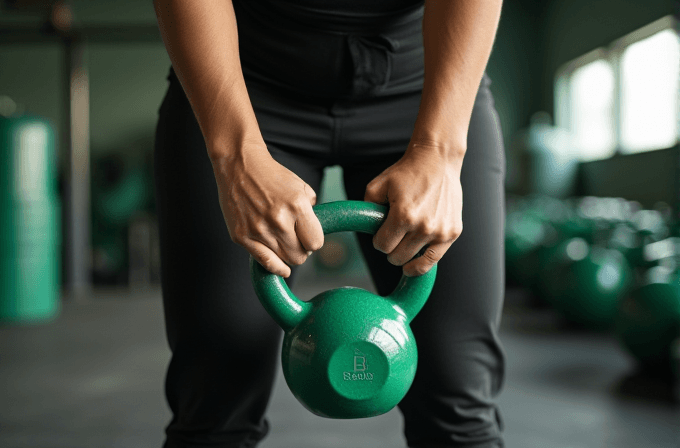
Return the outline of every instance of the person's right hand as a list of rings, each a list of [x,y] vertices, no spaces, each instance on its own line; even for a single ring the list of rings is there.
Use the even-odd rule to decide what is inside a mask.
[[[324,235],[321,225],[312,208],[316,201],[316,194],[313,189],[294,173],[273,159],[264,145],[252,145],[231,155],[211,160],[217,184],[220,206],[232,241],[242,246],[268,271],[286,278],[292,273],[289,266],[302,265],[313,251],[320,249],[324,243]]]

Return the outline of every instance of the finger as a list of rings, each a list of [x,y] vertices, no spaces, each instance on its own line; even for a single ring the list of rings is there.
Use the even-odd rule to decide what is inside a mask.
[[[364,201],[376,203],[381,204],[388,204],[387,191],[387,186],[386,177],[379,175],[370,182],[367,185],[364,198]]]
[[[309,185],[305,183],[304,186],[304,191],[310,201],[311,205],[316,205],[317,200],[317,196],[314,190]]]
[[[452,244],[454,242],[450,242],[446,243],[441,243],[429,245],[422,255],[414,259],[403,265],[403,274],[409,277],[419,276],[429,272],[432,267],[440,260]]]
[[[290,267],[285,264],[277,254],[264,244],[256,240],[248,239],[243,245],[256,261],[258,261],[267,271],[285,278],[289,277],[291,273]]]
[[[404,219],[403,214],[400,215],[397,209],[391,208],[385,220],[376,233],[373,238],[373,242],[374,248],[384,253],[388,254],[392,253],[408,232],[413,230],[414,225],[410,219]]]
[[[404,265],[418,255],[419,251],[424,248],[432,238],[420,232],[410,231],[405,236],[397,246],[387,257],[388,261],[392,264],[398,266]]]
[[[284,261],[290,266],[295,266],[303,264],[309,256],[308,251],[301,243],[296,232],[294,217],[291,217],[289,224],[285,226],[285,228],[275,234],[278,250],[274,249],[274,252]]]
[[[324,235],[322,226],[318,218],[314,212],[311,204],[308,204],[297,218],[295,225],[295,230],[298,239],[305,251],[315,251],[320,249],[324,243]]]

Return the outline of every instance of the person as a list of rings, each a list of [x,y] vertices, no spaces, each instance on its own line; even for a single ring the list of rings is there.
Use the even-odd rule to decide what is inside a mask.
[[[501,0],[323,0],[153,0],[160,31],[171,62],[168,89],[159,110],[154,151],[154,174],[160,238],[162,296],[168,343],[172,353],[165,380],[165,394],[173,416],[166,429],[165,447],[255,447],[270,427],[265,414],[277,368],[282,332],[255,297],[249,274],[249,256],[291,285],[298,267],[325,242],[321,226],[313,211],[325,166],[341,165],[347,198],[389,205],[387,217],[375,235],[356,234],[378,294],[391,294],[402,275],[419,276],[438,264],[437,278],[429,300],[411,324],[420,352],[415,380],[399,407],[404,419],[404,436],[409,447],[502,447],[502,418],[496,401],[504,379],[505,355],[498,335],[504,292],[503,240],[505,159],[499,123],[486,71],[500,16]]]

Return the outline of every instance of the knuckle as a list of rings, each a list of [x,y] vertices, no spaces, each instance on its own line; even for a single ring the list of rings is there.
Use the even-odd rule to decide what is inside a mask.
[[[387,253],[387,247],[385,243],[381,240],[376,239],[375,237],[373,240],[373,245],[375,249],[383,253]]]
[[[322,236],[321,238],[312,242],[310,246],[309,250],[315,251],[319,250],[323,247],[324,243],[324,240]]]
[[[403,223],[409,227],[415,227],[418,223],[418,217],[413,211],[407,210],[406,211],[402,211],[400,214],[400,219]]]
[[[293,200],[292,205],[293,209],[297,212],[302,212],[306,210],[310,205],[310,201],[309,197],[303,194],[300,194],[296,196],[297,197]]]
[[[277,228],[281,228],[286,221],[286,219],[289,213],[284,207],[277,207],[276,209],[272,211],[272,215],[271,217],[274,224]]]
[[[235,222],[232,228],[228,228],[228,232],[231,239],[234,243],[243,245],[245,241],[248,232],[245,230],[245,226],[240,222]]]
[[[433,241],[439,242],[443,242],[448,241],[448,234],[445,232],[440,230],[432,233]]]
[[[432,248],[430,247],[426,249],[427,250],[423,253],[423,257],[433,262],[433,263],[437,262],[439,258],[436,251]]]
[[[231,231],[233,232],[229,232],[230,239],[231,239],[233,243],[240,245],[243,245],[244,241],[244,239],[242,233],[235,231]]]
[[[462,230],[462,226],[454,225],[446,229],[439,235],[440,241],[444,242],[453,241],[458,238]]]
[[[295,254],[291,256],[288,257],[290,261],[290,265],[291,264],[296,266],[301,265],[306,261],[307,257],[306,253],[302,253],[304,254]]]
[[[426,235],[430,235],[436,238],[439,238],[441,231],[432,221],[426,220],[421,222],[418,227],[420,232]]]
[[[377,184],[376,185],[375,179],[372,179],[366,186],[366,190],[367,192],[371,192],[375,189]]]
[[[254,254],[256,259],[266,270],[271,272],[275,267],[275,264],[271,256],[267,255],[268,254],[256,253],[258,254]]]
[[[271,228],[266,222],[262,221],[262,222],[253,223],[251,227],[247,232],[243,230],[242,234],[244,235],[243,239],[247,239],[246,238],[254,240],[264,240],[267,236],[271,234]]]
[[[459,223],[455,225],[453,229],[453,239],[456,239],[462,234],[463,230],[463,224],[461,223]]]
[[[413,267],[413,273],[417,276],[423,275],[427,273],[429,270],[431,266],[423,264],[419,264]]]

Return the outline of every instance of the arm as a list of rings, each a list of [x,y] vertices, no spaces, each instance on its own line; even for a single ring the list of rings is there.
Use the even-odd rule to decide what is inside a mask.
[[[423,37],[425,57],[425,69],[423,90],[420,108],[413,135],[413,142],[429,143],[441,148],[446,155],[461,163],[466,149],[468,128],[476,95],[490,55],[500,17],[502,0],[443,0],[426,0],[423,21]]]
[[[204,137],[211,160],[242,150],[248,143],[253,148],[266,148],[249,98],[241,68],[238,50],[237,24],[232,3],[228,0],[154,0],[154,5],[161,34],[174,69],[191,105]]]
[[[292,272],[289,266],[302,264],[313,251],[322,247],[324,239],[323,230],[312,208],[316,201],[315,191],[295,174],[274,160],[264,141],[248,94],[239,59],[237,27],[233,6],[230,0],[153,0],[162,37],[174,68],[190,103],[202,132],[215,176],[220,205],[232,241],[242,246],[268,271],[286,277]]]
[[[467,134],[475,99],[493,44],[500,16],[502,0],[426,0],[423,21],[423,36],[425,73],[420,107],[410,143],[403,157],[369,183],[366,189],[365,200],[380,203],[389,202],[390,208],[387,218],[373,238],[374,247],[387,254],[389,263],[402,267],[405,275],[411,276],[425,274],[439,261],[462,232],[462,192],[460,174],[467,145]],[[412,258],[425,247],[421,257]]]

